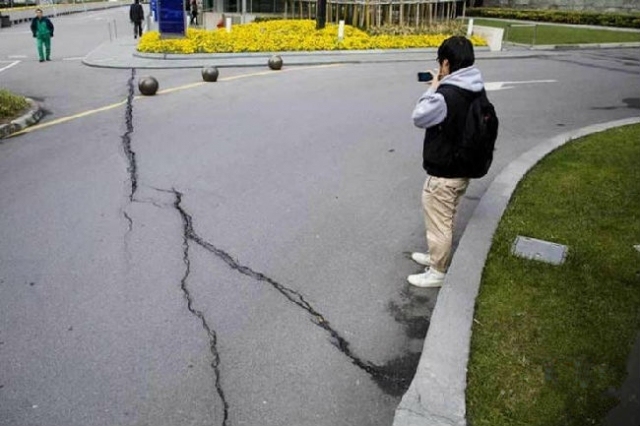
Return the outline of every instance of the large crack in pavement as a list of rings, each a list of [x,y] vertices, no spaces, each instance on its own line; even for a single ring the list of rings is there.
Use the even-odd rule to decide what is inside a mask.
[[[132,68],[130,77],[127,82],[127,86],[128,92],[125,110],[125,124],[126,128],[125,132],[121,137],[121,142],[124,153],[127,159],[127,169],[130,186],[128,198],[130,203],[134,201],[134,195],[137,189],[137,165],[135,155],[131,146],[132,141],[131,136],[134,130],[133,123],[133,103],[135,96],[134,80],[136,72],[135,68]],[[133,231],[133,219],[127,212],[123,206],[121,212],[127,223],[128,227],[124,237],[124,241],[127,267],[129,267],[130,252],[129,247],[129,239]]]
[[[128,161],[127,171],[129,172],[130,187],[129,199],[132,203],[138,186],[138,173],[135,153],[132,149],[131,142],[131,135],[134,131],[133,122],[133,103],[135,95],[135,87],[134,83],[136,71],[133,67],[128,82],[128,93],[125,114],[126,131],[121,138],[124,151]]]
[[[185,271],[180,281],[180,287],[187,304],[188,311],[199,320],[209,339],[209,348],[212,358],[211,367],[215,376],[215,388],[223,409],[222,426],[228,426],[230,408],[222,386],[220,365],[221,361],[218,345],[218,337],[216,331],[208,322],[203,311],[196,308],[193,296],[187,284],[191,273],[190,242],[195,243],[227,264],[232,269],[259,282],[266,283],[283,295],[286,299],[305,311],[310,316],[313,323],[321,328],[329,334],[331,343],[355,365],[364,371],[378,384],[395,394],[405,392],[411,379],[391,365],[380,366],[356,356],[351,349],[348,341],[335,330],[319,311],[312,306],[300,293],[285,286],[265,275],[237,262],[231,255],[215,246],[198,235],[194,229],[192,216],[182,206],[183,194],[175,189],[170,190],[153,188],[158,191],[174,195],[174,199],[172,207],[178,212],[182,220],[183,236],[182,248]],[[138,190],[138,170],[136,154],[132,147],[132,135],[134,131],[133,118],[133,104],[135,97],[135,79],[136,71],[133,67],[127,83],[128,91],[125,113],[126,132],[121,136],[122,147],[127,159],[127,169],[130,186],[128,197],[129,203],[151,203],[161,208],[166,207],[149,200],[139,200],[135,197]],[[127,241],[134,228],[134,219],[123,208],[122,213],[129,227],[125,239]]]
[[[191,270],[191,264],[189,256],[189,233],[191,226],[190,222],[185,221],[183,216],[183,261],[185,265],[185,273],[181,280],[181,288],[187,303],[188,310],[199,319],[209,338],[209,346],[213,359],[211,365],[215,373],[215,386],[219,397],[223,405],[223,426],[227,425],[229,413],[229,405],[227,401],[221,384],[220,357],[217,347],[217,334],[213,328],[209,325],[202,311],[198,310],[194,306],[193,298],[188,288],[187,283]],[[180,203],[182,195],[176,192],[176,200],[174,206],[179,211],[181,211]]]
[[[189,255],[189,242],[187,224],[185,224],[183,243],[183,261],[185,265],[185,271],[180,283],[181,290],[187,303],[187,307],[191,314],[198,318],[209,339],[209,349],[212,356],[211,366],[215,375],[215,387],[223,407],[223,413],[222,426],[227,426],[229,415],[229,405],[227,401],[221,384],[220,357],[217,347],[217,335],[215,331],[208,323],[202,311],[195,308],[193,298],[186,283],[191,273],[191,265]],[[126,132],[121,136],[122,147],[128,162],[127,169],[130,186],[128,197],[129,203],[148,202],[161,208],[165,207],[154,202],[136,199],[136,193],[138,189],[138,170],[135,153],[132,147],[132,135],[134,131],[133,120],[133,102],[135,98],[135,79],[136,71],[133,67],[127,83],[128,91],[125,113]],[[128,227],[125,237],[125,249],[128,253],[128,239],[133,230],[134,221],[124,208],[121,213],[127,222]],[[181,200],[179,197],[176,202],[178,206]],[[163,192],[172,193],[176,192],[158,190]]]
[[[331,343],[350,359],[352,363],[366,372],[380,385],[395,393],[406,389],[411,379],[399,372],[390,365],[386,366],[378,366],[355,355],[351,349],[348,341],[335,330],[319,311],[314,308],[300,293],[285,286],[271,278],[244,265],[240,264],[229,254],[200,237],[194,230],[192,216],[186,211],[182,205],[183,194],[175,189],[171,189],[175,197],[174,207],[182,217],[185,245],[188,249],[188,241],[192,241],[225,262],[230,268],[257,281],[267,283],[284,296],[288,300],[304,310],[311,316],[312,322],[326,331],[331,336]],[[188,252],[185,250],[185,263],[188,263]]]

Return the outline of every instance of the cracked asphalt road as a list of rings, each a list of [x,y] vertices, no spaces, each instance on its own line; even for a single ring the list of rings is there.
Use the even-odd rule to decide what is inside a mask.
[[[224,380],[229,374],[233,376],[234,369],[229,373],[229,367],[222,363],[223,355],[227,346],[233,346],[232,342],[221,345],[220,329],[216,321],[211,321],[210,309],[201,308],[199,302],[201,295],[196,296],[198,289],[198,284],[202,285],[202,279],[193,279],[196,269],[192,260],[192,247],[197,246],[207,254],[211,255],[207,262],[218,261],[215,272],[212,277],[220,276],[220,266],[225,266],[231,270],[251,279],[254,285],[268,285],[261,291],[275,290],[281,297],[276,309],[282,308],[283,303],[299,313],[297,321],[309,321],[304,327],[301,335],[315,335],[314,339],[319,339],[318,331],[325,333],[325,339],[318,348],[311,346],[307,349],[312,351],[312,357],[324,358],[327,351],[336,356],[336,350],[343,355],[339,362],[348,373],[352,382],[358,387],[364,387],[365,382],[370,388],[373,384],[379,385],[375,392],[379,394],[371,406],[380,407],[380,399],[389,401],[391,407],[397,403],[397,399],[408,385],[417,361],[417,353],[413,350],[413,355],[401,354],[389,365],[366,358],[356,352],[349,340],[354,340],[354,336],[345,336],[345,332],[334,327],[322,310],[307,300],[300,290],[290,288],[294,286],[299,287],[298,283],[283,284],[266,273],[260,272],[244,264],[226,251],[218,247],[200,235],[196,229],[201,220],[195,220],[191,213],[189,213],[183,202],[184,194],[164,180],[166,174],[158,169],[150,175],[155,177],[154,182],[148,183],[149,174],[145,171],[147,167],[160,168],[170,167],[177,171],[174,166],[169,166],[166,162],[174,162],[177,158],[170,153],[161,153],[162,159],[158,158],[149,163],[145,159],[152,151],[156,152],[156,148],[151,148],[156,142],[150,140],[151,145],[146,146],[146,142],[140,142],[148,132],[140,132],[138,125],[142,120],[138,118],[138,113],[144,114],[143,106],[148,106],[151,99],[144,99],[134,105],[133,96],[130,94],[125,114],[126,130],[122,138],[123,148],[128,165],[126,169],[129,176],[130,191],[129,196],[130,204],[124,209],[123,214],[129,223],[130,234],[135,235],[138,221],[133,211],[138,204],[150,204],[156,207],[166,210],[170,203],[166,198],[170,194],[174,196],[173,207],[182,220],[183,230],[183,261],[186,270],[180,281],[189,312],[198,319],[209,338],[210,345],[212,374],[217,396],[212,403],[217,403],[220,407],[217,411],[220,415],[222,424],[227,424],[232,414],[237,412],[244,413],[247,407],[235,407],[227,396],[227,389],[232,388],[236,380]],[[274,424],[278,423],[288,416],[287,412],[296,413],[290,421],[299,422],[304,420],[292,420],[302,412],[315,411],[316,407],[311,408],[301,402],[291,404],[291,399],[299,398],[300,390],[296,390],[296,395],[291,394],[290,383],[286,388],[278,391],[285,397],[279,397],[276,404],[281,404],[273,418]],[[281,174],[291,174],[292,178],[305,178],[304,174],[299,174],[298,168],[300,164],[291,163],[296,168],[288,172],[287,167],[280,165],[276,167],[269,165],[269,174],[277,178],[276,182],[267,185],[276,185],[276,189],[257,196],[270,198],[277,194],[282,192],[284,188],[279,188],[283,183]],[[254,225],[258,221],[262,222],[260,226],[266,226],[269,232],[276,232],[273,236],[274,241],[280,239],[284,230],[275,228],[273,224],[274,218],[270,215],[265,217],[258,209],[248,212],[252,217],[247,222],[247,227]],[[290,360],[291,364],[285,364],[278,368],[281,375],[285,376],[291,376],[290,369],[292,365],[300,364],[301,357],[298,349],[292,353],[297,354],[296,360]],[[210,139],[212,127],[204,128],[204,137],[188,139],[196,141],[196,147],[209,141],[216,143]],[[307,278],[307,281],[316,282],[322,286],[326,276],[334,276],[333,270],[328,270],[325,274]],[[298,204],[288,201],[284,203],[278,203],[269,207],[284,211],[293,209]],[[317,368],[317,361],[305,366],[307,371],[303,376],[293,377],[297,380],[311,374],[315,376]],[[322,416],[318,414],[313,416],[311,422],[315,424],[326,422],[326,424],[336,424],[337,418],[321,420]],[[249,168],[253,168],[255,159],[259,164],[263,153],[259,153],[253,161],[250,154],[244,153],[250,160],[248,164]],[[275,330],[277,334],[274,338],[279,341],[283,338],[287,338],[285,329]],[[209,146],[209,160],[218,157],[215,146]],[[366,416],[371,416],[371,411],[362,414],[360,407],[362,403],[358,403],[355,407],[349,408]],[[199,163],[195,167],[205,166],[208,170],[211,165],[215,171],[215,165],[210,161]],[[395,318],[388,314],[386,316],[389,323],[401,328]],[[173,143],[185,140],[178,137],[169,136],[165,140]],[[289,149],[287,142],[284,147],[276,148],[287,156]],[[197,206],[201,200],[211,198],[206,196],[199,196],[193,199]],[[295,138],[293,142],[295,151],[300,151],[299,139]],[[263,415],[259,415],[246,423],[255,425]],[[245,179],[243,185],[255,186],[255,182],[251,179]],[[345,424],[354,424],[350,413],[344,420]],[[350,363],[361,369],[361,374],[348,367]],[[252,249],[255,243],[254,237],[250,235],[248,242]],[[198,132],[197,125],[187,129],[194,134]],[[374,421],[372,416],[356,422],[364,421],[368,423]],[[325,195],[316,191],[312,193],[313,197],[321,197]],[[310,212],[304,220],[315,219],[314,214]],[[210,290],[217,294],[214,288],[218,285],[213,278],[213,284]],[[255,137],[250,137],[245,143],[256,143]],[[326,405],[322,404],[317,409],[321,412],[326,410]],[[247,194],[247,190],[241,190],[238,196],[242,197]],[[217,175],[222,177],[228,181],[229,177],[216,171]],[[392,413],[393,408],[386,407],[387,416]],[[220,233],[224,226],[216,227],[216,234]],[[279,262],[273,260],[265,267],[269,269],[271,265]],[[331,203],[335,203],[339,196],[331,197]],[[242,162],[236,163],[236,167],[246,167]],[[375,421],[379,421],[383,413],[379,412]],[[234,143],[240,143],[242,138],[234,138]],[[315,329],[308,330],[309,324],[317,326]],[[220,157],[225,165],[230,165],[224,158]],[[222,90],[234,90],[230,85]],[[230,316],[238,315],[238,312],[229,312]],[[280,344],[273,341],[267,341],[266,344]],[[424,320],[422,330],[426,329],[427,324]],[[382,353],[389,353],[387,348],[383,348]],[[185,93],[185,99],[189,99],[190,93]],[[267,405],[269,401],[265,399],[262,406]],[[313,388],[304,391],[315,393]],[[288,271],[292,265],[284,265]],[[273,117],[267,117],[267,121],[271,122]],[[386,150],[383,155],[387,156],[390,152]],[[237,281],[238,277],[232,277],[232,281]],[[210,220],[204,220],[205,224],[211,223]],[[256,375],[260,376],[263,371],[258,371]],[[258,213],[259,217],[253,217],[254,213]],[[273,250],[270,246],[266,246],[269,251]],[[396,328],[394,335],[401,330]],[[337,242],[329,240],[330,245]],[[167,131],[174,130],[172,125]],[[316,73],[320,70],[308,70]],[[250,330],[251,334],[255,334],[255,330]],[[131,123],[138,123],[134,128]],[[216,126],[212,126],[213,130],[217,130]],[[409,339],[405,337],[405,345]],[[291,194],[284,193],[288,198]],[[221,99],[227,99],[224,94]],[[159,111],[153,111],[154,116]],[[256,130],[248,128],[249,132]],[[316,234],[316,240],[321,234]],[[288,276],[283,270],[283,276]],[[267,312],[270,306],[265,306]],[[417,337],[418,343],[422,337]],[[269,148],[267,144],[262,148]],[[180,151],[185,152],[183,146]],[[197,154],[191,158],[198,158]],[[314,398],[310,394],[307,398]],[[338,414],[339,418],[345,414]],[[330,210],[335,208],[329,205]],[[296,254],[287,254],[292,257]],[[169,108],[175,106],[168,104]],[[225,310],[224,306],[218,308]],[[251,386],[255,384],[252,379]],[[231,127],[232,131],[238,130]],[[305,196],[301,191],[300,196]],[[128,79],[129,85],[132,79]],[[249,192],[249,196],[255,197]],[[294,265],[292,269],[298,269]],[[251,173],[250,169],[245,171]],[[315,379],[321,381],[320,377]],[[298,339],[299,335],[293,338]],[[215,90],[215,86],[210,88]],[[347,143],[346,148],[350,148]],[[288,324],[286,328],[291,328]],[[251,353],[251,357],[256,355]],[[416,340],[415,336],[411,339]]]
[[[388,239],[395,231],[382,225],[384,237],[358,238],[364,230],[351,228],[363,210],[380,226],[390,214],[354,204],[370,196],[342,180],[352,174],[370,186],[380,182],[349,166],[360,159],[362,147],[343,138],[355,128],[352,122],[335,122],[338,137],[326,137],[331,130],[324,121],[336,113],[332,104],[343,104],[338,96],[322,100],[325,72],[335,81],[334,67],[298,70],[200,86],[147,98],[136,97],[136,81],[146,72],[91,70],[74,61],[54,61],[46,72],[27,58],[1,77],[13,90],[38,98],[49,112],[43,124],[71,116],[80,117],[16,137],[0,144],[2,215],[0,298],[0,362],[10,367],[0,373],[0,423],[9,425],[190,424],[200,425],[271,424],[389,424],[401,394],[411,378],[427,323],[417,326],[424,331],[408,338],[389,307],[410,298],[386,280],[399,281],[390,263],[407,262],[401,250],[388,257]],[[191,74],[181,71],[158,71],[161,89],[185,86],[201,79],[197,70]],[[290,84],[311,89],[328,110],[304,102]],[[393,156],[393,142],[376,140],[380,166]],[[380,251],[380,260],[362,256],[360,242]],[[314,125],[296,134],[296,123],[306,123],[313,116]],[[429,297],[423,295],[420,316],[427,314]],[[86,117],[81,112],[119,104]],[[0,54],[15,53],[16,46],[3,45]],[[247,74],[247,70],[225,70],[225,76]],[[376,206],[388,202],[382,194],[374,197]],[[281,92],[291,100],[267,97]],[[354,239],[345,245],[338,232]],[[65,54],[61,41],[53,52]],[[303,103],[303,117],[294,113]]]
[[[27,59],[0,76],[12,90],[41,98],[49,112],[47,121],[127,100],[122,106],[3,141],[0,152],[0,425],[328,425],[388,425],[415,367],[438,291],[407,289],[404,277],[417,271],[405,252],[423,247],[423,227],[419,214],[421,132],[410,125],[410,112],[422,89],[414,80],[420,63],[372,64],[298,69],[190,87],[200,79],[198,70],[154,70],[162,89],[186,87],[153,97],[136,97],[135,83],[149,71],[88,69],[77,62],[57,60],[46,67]],[[519,86],[491,94],[504,124],[493,173],[541,139],[568,128],[637,114],[638,52],[634,49],[585,55],[568,53],[560,59],[494,60],[481,63],[487,81],[558,79],[558,84]],[[77,16],[58,19],[54,54],[85,54],[103,37]],[[19,41],[19,28],[0,41],[0,59],[20,49],[33,56],[32,40]],[[460,212],[463,225],[492,176],[472,184]],[[126,29],[126,10],[91,15],[97,20],[115,17]],[[225,69],[221,76],[251,74],[251,70]],[[547,106],[531,115],[533,105]]]

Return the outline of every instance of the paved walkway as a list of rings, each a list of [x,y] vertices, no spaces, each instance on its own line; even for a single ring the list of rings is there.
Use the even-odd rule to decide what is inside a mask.
[[[177,54],[140,53],[136,51],[137,42],[133,39],[117,39],[101,45],[88,54],[83,60],[83,64],[94,67],[111,68],[163,69],[172,68],[199,68],[204,66],[229,67],[266,67],[268,60],[275,53],[201,54],[184,55]],[[436,47],[426,49],[337,51],[300,52],[286,52],[278,53],[283,59],[285,66],[298,66],[347,63],[371,63],[424,61],[436,52]],[[522,58],[544,55],[557,55],[566,52],[566,48],[558,46],[537,46],[533,48],[511,45],[499,52],[491,51],[486,47],[476,48],[476,59],[493,59],[509,57]],[[640,43],[608,43],[596,45],[574,45],[573,49],[588,48],[640,47]]]
[[[394,426],[466,426],[465,405],[466,373],[475,299],[477,294],[484,265],[495,230],[517,184],[528,170],[551,151],[572,139],[610,128],[633,123],[640,123],[640,117],[591,126],[558,136],[535,147],[508,165],[493,181],[475,210],[460,241],[444,285],[440,291],[415,377],[396,411]],[[229,67],[266,67],[271,53],[171,55],[137,53],[135,40],[119,39],[102,44],[83,59],[83,63],[91,67],[156,69],[177,68],[199,68],[204,66]],[[280,54],[286,66],[345,63],[359,63],[423,61],[435,53],[436,49],[410,49],[401,51],[286,52]],[[486,59],[512,57],[516,58],[560,54],[556,46],[538,46],[534,49],[518,46],[512,46],[500,52],[494,52],[481,48],[476,51],[477,59]],[[640,43],[617,43],[604,45],[573,46],[575,48],[640,47]]]

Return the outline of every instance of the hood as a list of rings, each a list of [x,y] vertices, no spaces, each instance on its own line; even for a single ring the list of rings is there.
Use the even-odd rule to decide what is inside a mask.
[[[460,69],[453,73],[446,76],[441,80],[441,84],[450,84],[472,92],[480,92],[484,87],[482,76],[478,68],[474,65],[469,67]]]

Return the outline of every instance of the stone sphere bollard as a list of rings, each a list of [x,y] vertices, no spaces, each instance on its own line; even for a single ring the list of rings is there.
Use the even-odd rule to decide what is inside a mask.
[[[279,70],[281,69],[283,65],[283,61],[281,57],[277,55],[274,55],[269,59],[268,64],[269,68],[273,70]]]
[[[219,72],[217,67],[213,66],[208,66],[203,68],[201,72],[203,80],[207,82],[216,82],[219,75]]]
[[[151,76],[141,77],[138,83],[139,90],[142,94],[146,96],[150,96],[155,95],[158,89],[159,85],[157,79]]]

